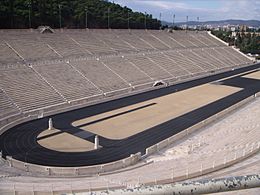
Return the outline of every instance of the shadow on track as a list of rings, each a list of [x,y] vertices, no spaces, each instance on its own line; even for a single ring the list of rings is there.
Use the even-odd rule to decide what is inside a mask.
[[[163,140],[213,115],[250,96],[260,91],[260,84],[259,80],[237,76],[233,78],[224,79],[221,84],[243,88],[242,90],[197,109],[168,121],[148,129],[142,132],[121,140],[112,140],[100,136],[100,143],[103,147],[97,150],[86,152],[61,152],[55,151],[45,148],[38,144],[37,137],[42,131],[48,128],[48,117],[41,119],[28,122],[12,128],[0,136],[0,148],[3,152],[4,156],[9,155],[16,159],[32,163],[50,166],[77,166],[92,165],[111,162],[124,158],[139,151],[144,153],[146,148]],[[94,142],[94,135],[89,133],[86,137],[86,132],[78,127],[72,126],[72,122],[78,120],[105,112],[131,105],[192,87],[211,82],[260,67],[260,64],[200,79],[193,81],[180,84],[161,89],[148,92],[88,107],[52,116],[55,128],[67,133],[78,136],[81,135],[83,139]]]

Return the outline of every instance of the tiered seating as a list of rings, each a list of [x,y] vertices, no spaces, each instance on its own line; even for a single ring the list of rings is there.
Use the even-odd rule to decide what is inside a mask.
[[[180,66],[187,71],[192,74],[195,74],[200,73],[205,71],[200,67],[195,64],[192,61],[188,60],[186,56],[180,55],[180,53],[173,51],[169,52],[165,52],[165,53],[168,57],[176,62]]]
[[[165,43],[152,34],[148,32],[140,30],[132,30],[133,33],[140,39],[144,42],[151,46],[152,49],[164,50],[165,49],[170,49],[170,47]]]
[[[73,39],[78,43],[79,43],[81,47],[89,52],[94,55],[107,55],[116,53],[112,48],[101,40],[96,37],[96,32],[95,32],[91,30],[87,30],[89,31],[84,31],[68,32],[68,36],[72,39]]]
[[[180,53],[184,56],[186,56],[186,58],[193,62],[194,62],[195,65],[206,71],[210,71],[215,69],[215,67],[206,61],[206,59],[196,54],[197,53],[191,50],[187,51],[182,50],[182,51],[178,52]]]
[[[238,59],[236,58],[238,57],[234,56],[233,52],[231,53],[228,51],[224,49],[226,48],[219,47],[221,48],[216,48],[216,49],[219,53],[224,54],[225,52],[225,55],[222,55],[229,58],[229,60],[233,61],[236,65],[242,64],[244,62]]]
[[[148,43],[143,41],[137,36],[136,36],[134,32],[131,31],[133,30],[128,31],[124,30],[114,30],[113,32],[117,34],[121,40],[126,42],[132,46],[132,47],[136,49],[134,50],[142,51],[151,50],[153,49]]]
[[[206,46],[207,47],[211,47],[218,46],[216,43],[207,38],[209,35],[205,35],[204,33],[197,33],[197,37],[196,35],[197,40],[198,40],[204,44],[204,48]]]
[[[151,83],[157,80],[177,78],[179,83],[183,79],[197,75],[205,75],[209,72],[213,72],[219,69],[224,69],[228,70],[237,66],[249,64],[251,61],[213,37],[206,32],[174,31],[171,34],[165,31],[145,30],[113,30],[68,30],[58,31],[53,34],[39,34],[38,32],[20,31],[9,30],[0,32],[0,79],[0,86],[5,92],[7,96],[23,111],[29,111],[72,101],[73,103],[78,100],[101,95],[114,95],[122,92],[126,93],[132,90],[139,90],[147,87],[151,87]],[[0,106],[7,104],[3,102],[0,102]]]
[[[185,37],[186,35],[186,39],[190,41],[188,42],[191,42],[192,45],[190,46],[201,47],[205,47],[205,45],[203,41],[198,39],[199,36],[198,33],[194,32],[196,31],[190,31],[192,32],[187,32],[185,36],[184,34]],[[183,37],[183,33],[182,35]]]
[[[95,38],[100,40],[110,47],[112,49],[118,52],[128,52],[134,50],[134,48],[133,48],[129,45],[120,39],[119,40],[119,36],[115,33],[107,33],[106,29],[105,31],[99,30],[97,34],[95,31]]]
[[[122,53],[132,53],[138,51],[151,51],[172,50],[190,48],[202,48],[223,47],[228,48],[223,43],[217,40],[205,32],[196,32],[174,31],[171,33],[164,31],[159,31],[151,30],[147,31],[141,30],[64,30],[64,32],[57,31],[53,34],[41,34],[34,32],[18,31],[20,32],[12,31],[5,33],[1,33],[0,46],[1,64],[20,62],[23,58],[27,61],[49,60],[54,58],[84,56],[101,56]],[[249,61],[242,56],[228,49],[233,54],[230,56],[239,55],[233,58],[236,60],[241,60],[247,62]],[[15,50],[10,49],[6,43],[10,44]],[[20,59],[17,54],[17,53],[21,55]]]
[[[69,101],[79,99],[83,97],[89,97],[100,93],[100,89],[99,91],[90,81],[85,78],[78,72],[69,65],[65,63],[56,63],[58,64],[53,64],[37,66],[34,66],[34,69],[39,73],[56,89]]]
[[[199,47],[207,47],[209,46],[205,43],[208,42],[204,39],[206,38],[201,37],[200,33],[199,32],[195,33],[194,32],[190,33],[190,31],[188,34],[190,38],[190,42],[191,41],[196,45]]]
[[[170,35],[172,34],[170,33],[164,33],[161,31],[151,31],[151,35],[152,34],[162,41],[166,44],[171,48],[185,48],[182,44],[181,46],[181,42],[179,42],[173,38],[175,37]]]
[[[239,53],[234,51],[232,48],[228,47],[221,48],[224,50],[224,51],[232,56],[233,56],[238,60],[236,60],[238,64],[241,63],[239,64],[244,64],[251,63],[251,60],[250,60],[244,56],[240,54]]]
[[[92,59],[88,60],[72,62],[71,62],[76,68],[90,80],[100,89],[104,92],[107,92],[125,88],[129,87],[129,83],[128,83],[112,71],[105,66],[100,60]]]
[[[124,58],[120,57],[111,57],[109,58],[102,58],[101,60],[110,68],[118,74],[122,76],[128,83],[131,83],[131,85],[135,85],[151,82],[151,78],[137,66]]]
[[[61,33],[57,34],[42,34],[40,37],[42,41],[43,41],[56,51],[62,57],[75,56],[82,55],[86,55],[87,53],[85,50],[80,47],[80,46],[67,36],[64,34]]]
[[[26,67],[20,67],[15,69],[1,70],[0,73],[0,79],[1,77],[0,87],[4,89],[6,93],[19,107],[23,111],[27,111],[44,107],[51,105],[53,105],[64,102],[62,98],[46,83],[30,68]]]
[[[224,60],[228,65],[229,66],[236,65],[236,63],[230,58],[233,56],[228,55],[225,51],[221,50],[220,50],[216,47],[217,48],[212,48],[214,55],[219,57],[219,58]]]
[[[225,44],[219,41],[213,37],[209,35],[205,32],[200,34],[203,38],[203,39],[207,40],[207,43],[210,43],[210,46],[225,46]]]
[[[169,58],[164,54],[162,53],[158,53],[154,54],[148,54],[147,56],[162,67],[172,74],[173,76],[178,77],[189,75],[190,73],[184,69],[179,65],[176,62],[176,61]]]
[[[207,48],[206,50],[206,47],[203,51],[213,58],[217,59],[221,64],[221,66],[222,68],[230,66],[229,63],[226,62],[226,59],[221,56],[221,54],[220,54],[213,49],[211,48]]]
[[[19,56],[15,54],[16,53],[12,51],[6,44],[2,43],[0,43],[0,65],[2,65],[14,63],[21,61],[21,57],[20,59]]]
[[[46,59],[57,58],[57,54],[54,53],[41,39],[37,38],[35,34],[25,34],[27,35],[23,35],[22,38],[18,37],[14,37],[14,38],[10,36],[6,39],[6,42],[16,50],[23,58],[27,60],[32,61],[43,59]]]
[[[10,115],[19,113],[19,110],[18,109],[11,101],[6,95],[3,91],[4,90],[0,89],[0,106],[1,104],[0,109],[0,119]]]
[[[208,53],[207,53],[205,48],[200,48],[196,49],[193,51],[207,62],[209,62],[210,65],[217,68],[218,69],[225,67],[226,66],[222,64],[224,63],[222,62],[218,59],[213,56],[212,56]]]
[[[167,78],[171,78],[172,76],[162,68],[161,69],[160,65],[148,59],[146,56],[142,55],[130,55],[125,57],[131,62],[138,67],[150,77],[155,80],[158,80]]]
[[[189,36],[189,33],[176,31],[173,33],[168,33],[171,38],[177,41],[183,45],[183,46],[187,48],[191,48],[198,47],[194,42],[194,39],[193,41],[192,37]]]

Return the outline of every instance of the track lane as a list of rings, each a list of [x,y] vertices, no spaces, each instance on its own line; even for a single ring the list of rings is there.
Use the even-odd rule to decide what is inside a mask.
[[[50,166],[79,166],[92,165],[110,162],[124,158],[139,151],[144,153],[146,148],[159,142],[193,125],[250,96],[260,91],[260,85],[259,80],[249,79],[242,79],[240,76],[224,80],[220,84],[243,87],[244,89],[240,91],[221,99],[185,114],[146,130],[130,137],[120,140],[111,140],[100,136],[100,144],[105,147],[98,150],[86,152],[59,152],[48,149],[38,144],[37,137],[43,130],[47,129],[48,118],[40,119],[22,124],[10,129],[0,136],[0,148],[3,152],[4,156],[9,155],[16,159],[32,163]],[[73,121],[125,106],[175,92],[176,89],[181,90],[220,79],[260,67],[259,63],[258,65],[237,70],[185,83],[158,90],[153,91],[101,104],[56,115],[52,117],[55,122],[54,126],[66,132],[77,132],[84,131],[71,125]],[[94,141],[94,136],[90,136],[87,141]]]

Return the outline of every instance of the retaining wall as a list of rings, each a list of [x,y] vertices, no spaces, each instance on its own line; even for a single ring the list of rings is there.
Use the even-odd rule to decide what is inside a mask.
[[[208,34],[212,37],[216,39],[221,42],[227,46],[228,46],[228,43],[227,43],[221,39],[212,34],[211,31],[207,31]]]
[[[97,175],[101,173],[105,173],[114,171],[120,169],[124,168],[137,163],[141,158],[141,153],[135,153],[137,154],[132,154],[131,156],[124,159],[109,163],[98,165],[89,166],[75,167],[61,167],[45,166],[28,163],[23,162],[12,158],[13,157],[7,156],[6,158],[9,163],[10,166],[18,169],[21,170],[35,174],[39,174],[47,176],[56,176],[71,177],[75,177],[80,175],[83,176],[90,176]]]

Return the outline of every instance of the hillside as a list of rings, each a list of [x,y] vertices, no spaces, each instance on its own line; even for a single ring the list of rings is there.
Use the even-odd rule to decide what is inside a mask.
[[[41,25],[47,25],[53,28],[60,28],[60,21],[63,28],[86,28],[86,11],[87,13],[88,28],[108,28],[108,11],[109,13],[109,28],[128,28],[128,15],[129,17],[129,28],[145,28],[145,17],[146,19],[146,27],[149,29],[159,29],[160,25],[160,21],[152,18],[152,15],[135,12],[126,7],[121,7],[120,5],[103,0],[1,0],[0,9],[0,29],[9,28],[27,28],[31,27],[36,28]],[[61,15],[61,21],[59,20]]]

